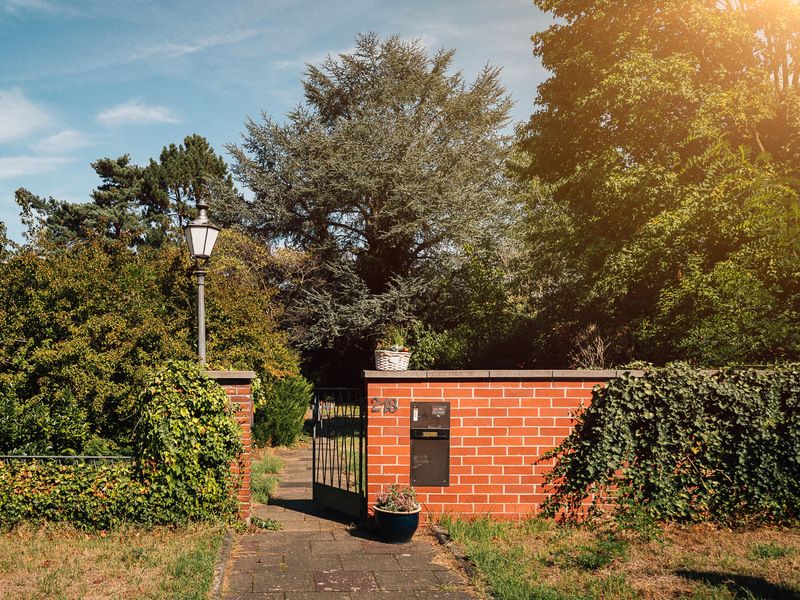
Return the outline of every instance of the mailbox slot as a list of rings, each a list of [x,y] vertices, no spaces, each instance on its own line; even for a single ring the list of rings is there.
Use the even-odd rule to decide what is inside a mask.
[[[444,487],[449,486],[450,436],[450,404],[445,402],[411,402],[411,428],[410,432],[411,444],[411,484],[417,486],[431,486]]]
[[[415,428],[411,430],[411,439],[450,439],[450,434],[449,430],[429,430]]]

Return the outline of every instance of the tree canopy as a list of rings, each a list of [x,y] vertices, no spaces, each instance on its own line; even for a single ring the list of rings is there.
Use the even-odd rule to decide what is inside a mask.
[[[530,195],[526,234],[533,279],[540,283],[535,299],[542,328],[571,339],[580,328],[595,322],[607,337],[617,340],[618,359],[643,358],[660,362],[681,357],[712,364],[771,361],[800,355],[800,342],[795,325],[800,317],[800,281],[798,277],[798,148],[800,67],[796,62],[800,32],[800,9],[795,2],[755,1],[667,0],[656,2],[623,1],[537,0],[535,4],[559,18],[558,23],[533,36],[535,52],[552,75],[539,87],[538,107],[524,132],[517,170],[523,180],[533,180],[539,191]],[[566,357],[567,344],[552,356]]]
[[[252,200],[235,199],[221,207],[229,223],[238,223],[267,243],[281,244],[310,253],[320,267],[315,291],[304,296],[303,312],[310,315],[300,339],[309,349],[348,343],[374,332],[388,322],[408,320],[428,283],[453,268],[449,261],[463,254],[464,246],[483,238],[492,221],[503,215],[499,207],[503,197],[502,167],[509,141],[504,132],[511,102],[500,82],[500,70],[488,66],[469,84],[459,72],[452,72],[453,50],[441,50],[429,56],[421,44],[392,37],[382,40],[371,34],[357,37],[355,51],[309,66],[304,82],[305,100],[281,123],[266,114],[262,122],[247,121],[243,145],[229,147],[234,158],[233,173],[255,193]]]

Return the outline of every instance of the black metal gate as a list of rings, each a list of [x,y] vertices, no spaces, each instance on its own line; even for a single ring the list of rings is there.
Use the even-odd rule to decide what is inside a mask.
[[[341,512],[356,519],[364,516],[366,507],[365,480],[366,405],[362,390],[355,388],[317,388],[314,392],[313,417],[313,503]]]

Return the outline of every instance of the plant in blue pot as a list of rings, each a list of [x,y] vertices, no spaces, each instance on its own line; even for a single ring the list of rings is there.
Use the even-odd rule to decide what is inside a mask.
[[[405,543],[410,541],[418,527],[421,509],[416,500],[416,491],[410,487],[400,489],[395,484],[377,495],[377,501],[374,507],[376,521],[383,538],[390,543]]]

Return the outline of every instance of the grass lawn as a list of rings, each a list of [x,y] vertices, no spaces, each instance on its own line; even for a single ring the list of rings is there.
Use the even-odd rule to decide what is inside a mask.
[[[473,521],[452,520],[445,517],[441,523],[475,563],[479,574],[475,582],[484,592],[502,600],[631,599],[635,598],[752,599],[800,599],[800,530],[757,529],[737,532],[706,526],[655,526],[628,528],[618,526],[576,527],[560,526],[551,521],[534,519],[517,523],[498,523],[486,518]]]
[[[148,531],[132,528],[106,533],[87,534],[68,527],[54,525],[39,528],[22,526],[9,533],[0,534],[0,599],[73,599],[142,598],[199,599],[207,597],[223,534],[221,527],[199,525],[174,529],[160,528]]]
[[[273,455],[269,449],[265,448],[258,451],[253,457],[251,465],[251,489],[253,500],[260,503],[266,504],[272,494],[279,479],[278,475],[283,468],[285,463],[281,458],[274,454]]]

